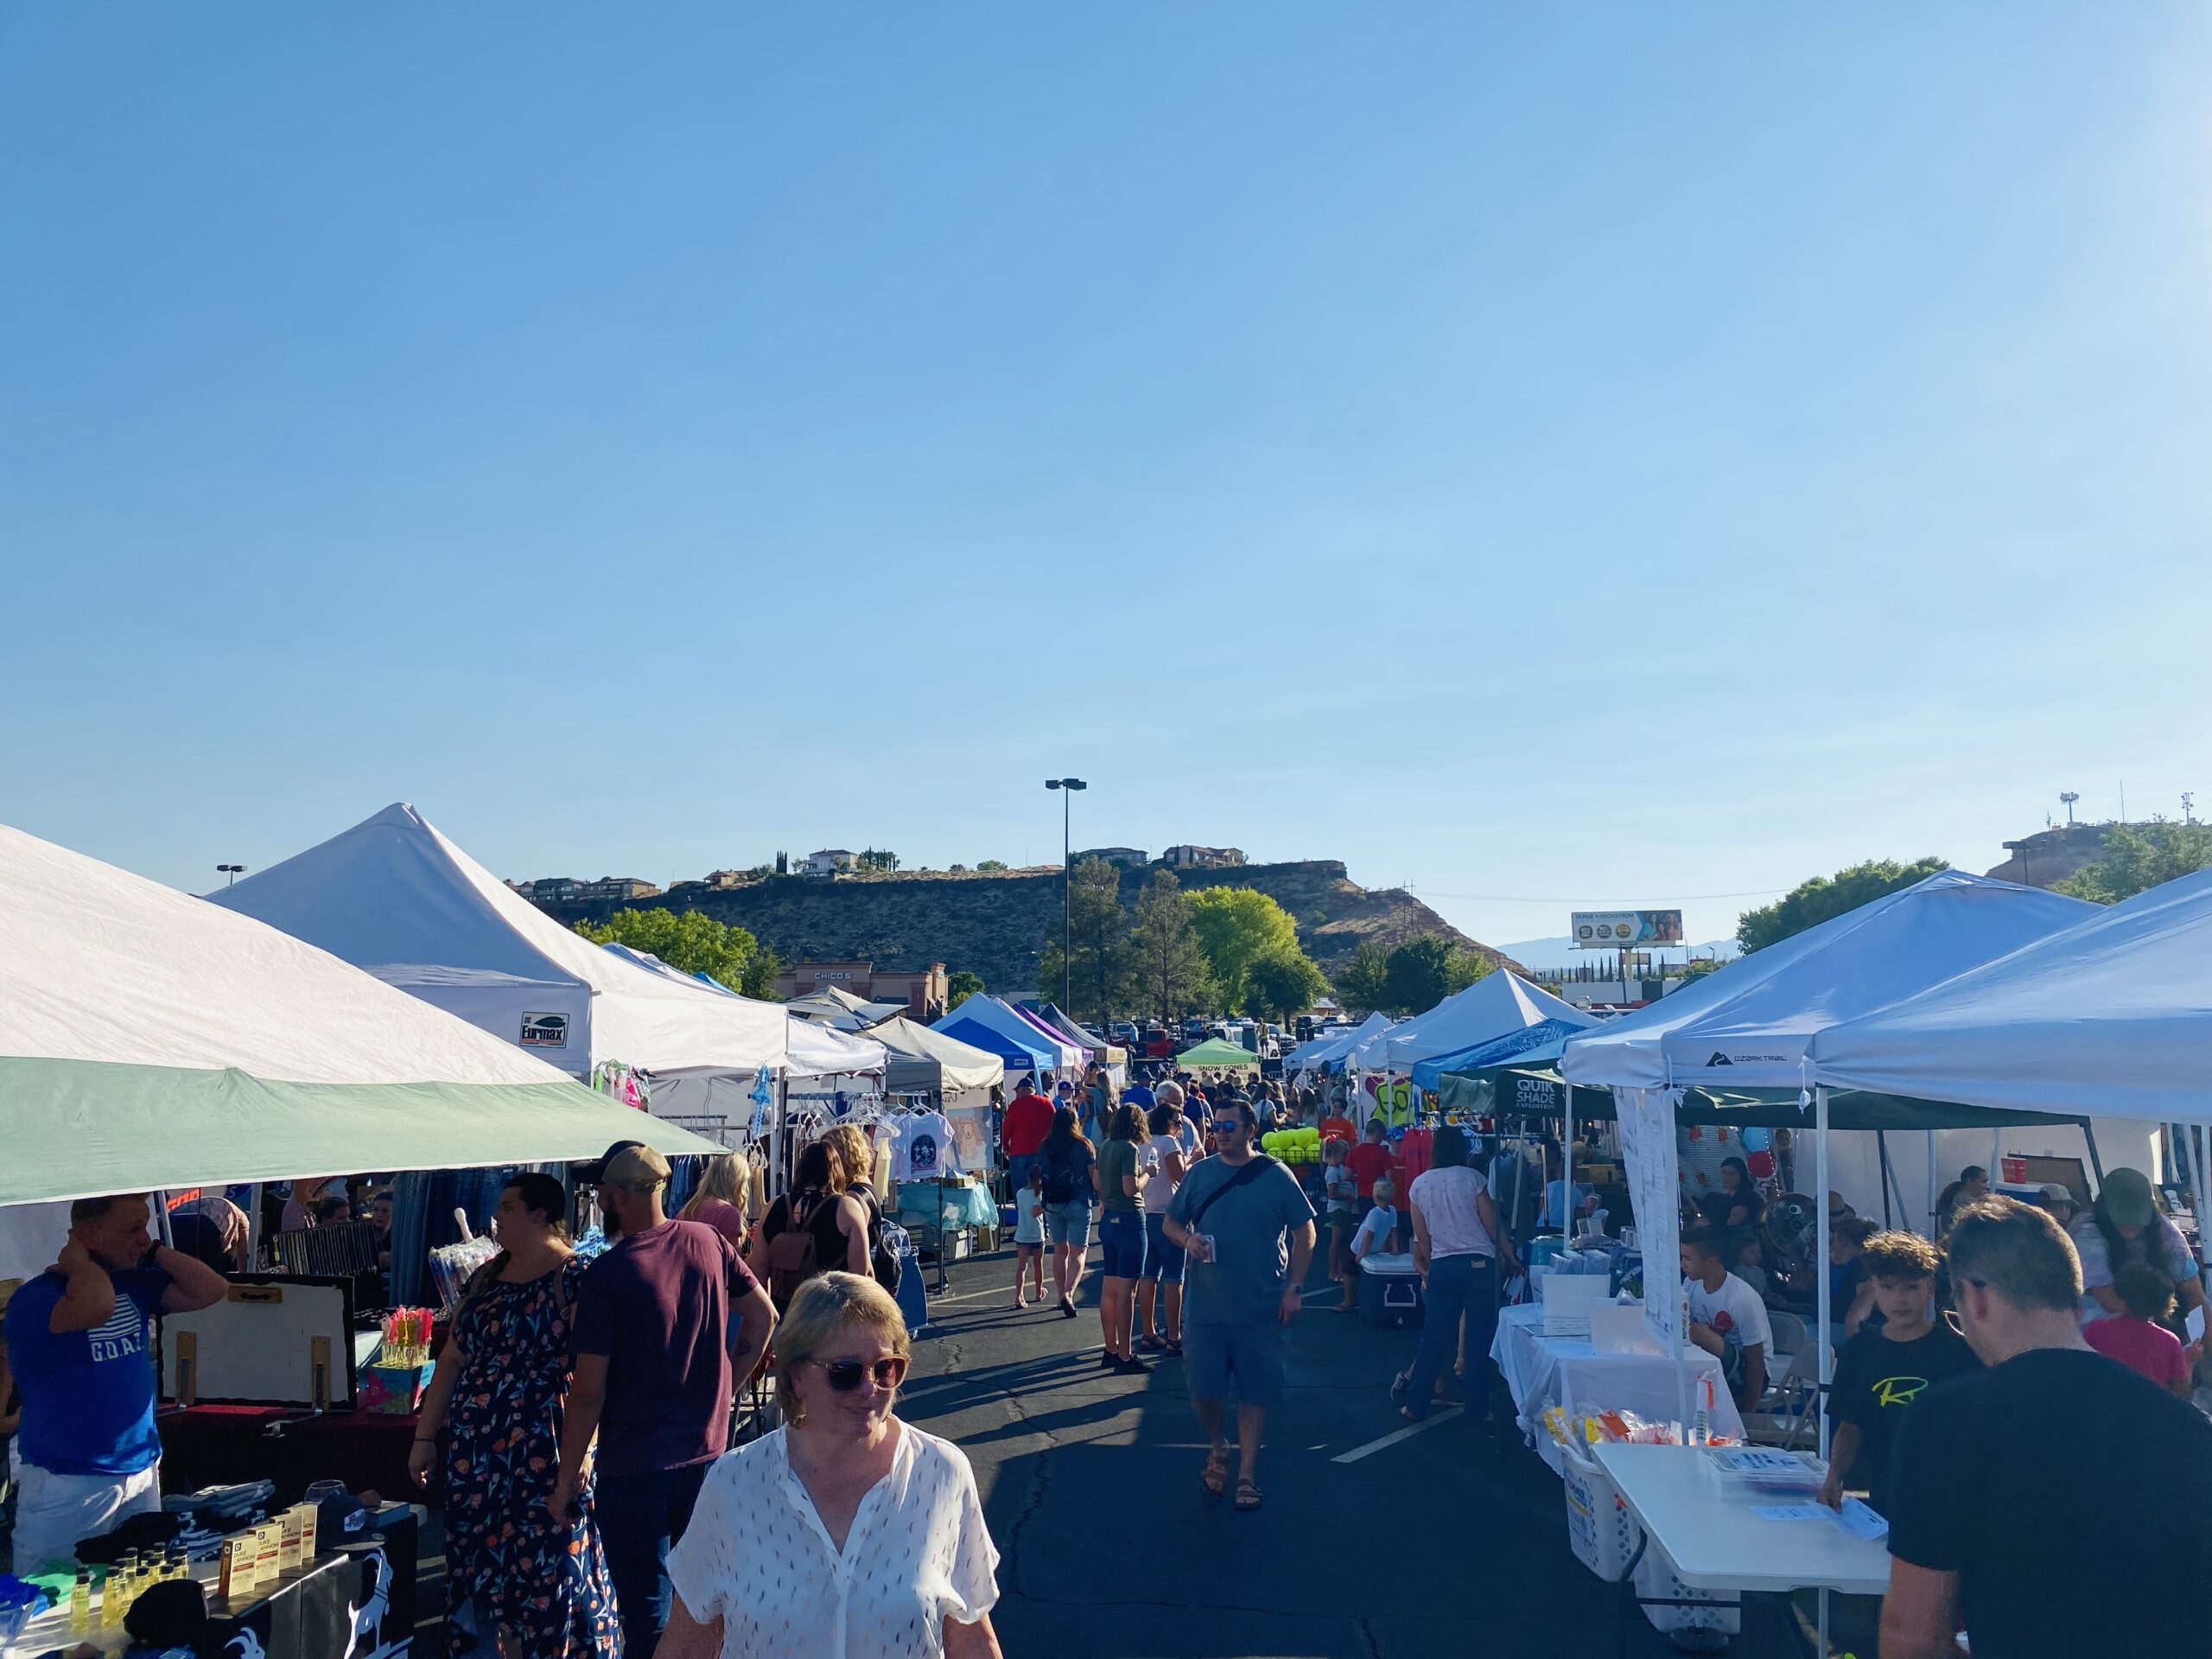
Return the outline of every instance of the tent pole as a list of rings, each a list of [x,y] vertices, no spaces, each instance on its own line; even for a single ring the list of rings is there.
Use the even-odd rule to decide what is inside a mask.
[[[2087,1151],[2101,1192],[2104,1179],[2104,1172],[2091,1120],[2085,1118],[2079,1121],[2084,1135]]]
[[[1562,1206],[1567,1213],[1566,1230],[1570,1246],[1573,1242],[1573,1228],[1579,1206],[1574,1202],[1573,1151],[1574,1128],[1573,1085],[1569,1083],[1564,1085],[1564,1129],[1562,1140]]]
[[[1819,1413],[1819,1451],[1824,1461],[1827,1456],[1829,1434],[1827,1393],[1831,1376],[1831,1280],[1827,1269],[1831,1224],[1828,1166],[1829,1105],[1826,1085],[1815,1085],[1817,1146],[1816,1202],[1818,1242],[1817,1255],[1818,1387],[1815,1405]]]
[[[264,1198],[264,1183],[256,1182],[251,1185],[247,1210],[248,1226],[247,1249],[245,1270],[248,1272],[257,1271],[260,1259],[259,1249],[262,1239],[262,1211]]]
[[[1885,1230],[1892,1225],[1891,1195],[1891,1172],[1886,1146],[1885,1131],[1877,1130],[1878,1170],[1883,1198],[1884,1224]]]
[[[1938,1183],[1936,1173],[1935,1132],[1931,1129],[1924,1132],[1926,1146],[1926,1208],[1924,1212],[1928,1235],[1932,1240],[1936,1235],[1936,1202],[1938,1195]]]

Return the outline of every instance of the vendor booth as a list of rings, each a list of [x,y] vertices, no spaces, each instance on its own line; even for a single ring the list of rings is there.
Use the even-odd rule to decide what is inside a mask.
[[[46,1214],[47,1224],[10,1230],[44,1267],[66,1239],[67,1200],[117,1192],[151,1192],[157,1226],[169,1224],[168,1197],[352,1169],[404,1170],[576,1162],[632,1138],[675,1156],[714,1150],[709,1142],[582,1086],[539,1059],[272,927],[3,826],[0,832],[0,1214]],[[379,1353],[380,1332],[359,1328],[344,1282],[310,1274],[234,1274],[222,1299],[149,1326],[147,1363],[159,1382],[163,1491],[178,1502],[203,1483],[238,1488],[180,1536],[168,1515],[143,1516],[192,1554],[188,1575],[212,1584],[219,1545],[251,1526],[298,1529],[281,1548],[272,1541],[266,1582],[233,1585],[211,1608],[221,1628],[251,1635],[238,1652],[399,1652],[413,1637],[416,1513],[404,1503],[371,1507],[349,1496],[369,1485],[401,1494],[416,1423],[412,1395],[378,1395],[381,1376],[422,1373],[412,1357]],[[67,1606],[73,1566],[36,1580],[60,1602],[30,1626],[34,1652],[89,1639],[104,1653],[121,1650],[121,1626],[72,1630]],[[296,1506],[312,1481],[327,1482],[321,1510],[339,1523],[311,1549]],[[108,1572],[110,1534],[78,1540],[101,1604],[124,1582]],[[48,1565],[18,1560],[18,1575]]]
[[[1258,1070],[1260,1059],[1255,1053],[1223,1038],[1211,1038],[1176,1054],[1175,1064],[1179,1069],[1194,1072],[1221,1070]]]
[[[887,1056],[884,1078],[885,1093],[894,1097],[922,1097],[937,1106],[952,1127],[961,1167],[973,1173],[988,1172],[993,1160],[991,1112],[993,1092],[1002,1085],[1006,1067],[1001,1057],[899,1017],[871,1028],[870,1036],[885,1046]]]
[[[1042,1027],[1004,1000],[981,992],[968,997],[930,1027],[962,1041],[998,1053],[1005,1061],[1010,1076],[1030,1071],[1040,1084],[1049,1084],[1053,1077],[1079,1073],[1085,1059],[1082,1048]],[[989,1033],[995,1041],[986,1041],[976,1033]]]
[[[1597,1019],[1504,969],[1498,969],[1426,1011],[1367,1038],[1345,1052],[1346,1065],[1359,1071],[1406,1074],[1419,1062],[1486,1045],[1513,1033],[1550,1024],[1580,1029],[1596,1025]]]
[[[1329,1071],[1344,1070],[1345,1055],[1376,1036],[1390,1029],[1394,1022],[1381,1012],[1374,1012],[1351,1030],[1337,1032],[1297,1048],[1286,1060],[1286,1070],[1294,1074],[1303,1071]]]

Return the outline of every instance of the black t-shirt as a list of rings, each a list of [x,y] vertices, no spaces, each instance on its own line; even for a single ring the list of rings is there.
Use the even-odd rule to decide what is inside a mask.
[[[1889,1547],[1892,1556],[1933,1571],[1955,1572],[1974,1659],[2058,1655],[2175,1655],[2205,1652],[2212,1612],[2212,1419],[2122,1365],[2091,1351],[2035,1350],[1981,1372],[1953,1378],[1903,1415],[1891,1471]]]
[[[1896,1433],[1906,1410],[1923,1404],[1930,1389],[1950,1378],[1983,1369],[1965,1340],[1940,1323],[1924,1335],[1906,1342],[1895,1341],[1878,1331],[1864,1331],[1845,1344],[1837,1360],[1831,1395],[1835,1421],[1857,1426],[1862,1438],[1858,1455],[1846,1478],[1852,1484],[1865,1484],[1873,1508],[1888,1514],[1891,1460]]]

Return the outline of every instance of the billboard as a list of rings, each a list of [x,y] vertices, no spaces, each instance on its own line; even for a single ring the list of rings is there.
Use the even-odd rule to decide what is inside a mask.
[[[1574,948],[1612,950],[1681,944],[1684,939],[1682,913],[1678,910],[1630,910],[1571,912],[1571,931]]]

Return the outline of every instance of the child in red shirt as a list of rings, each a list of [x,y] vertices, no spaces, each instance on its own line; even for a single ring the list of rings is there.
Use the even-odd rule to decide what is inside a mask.
[[[2186,1399],[2192,1395],[2191,1363],[2188,1351],[2174,1334],[2155,1322],[2170,1315],[2174,1301],[2171,1283],[2157,1268],[2137,1261],[2123,1267],[2114,1275],[2112,1287],[2127,1312],[2094,1321],[2082,1331],[2085,1340],[2095,1351],[2131,1367],[2153,1382]]]
[[[1376,1179],[1389,1177],[1393,1163],[1392,1153],[1384,1141],[1384,1125],[1379,1117],[1368,1120],[1363,1142],[1351,1149],[1346,1160],[1353,1173],[1359,1198],[1371,1203]]]

